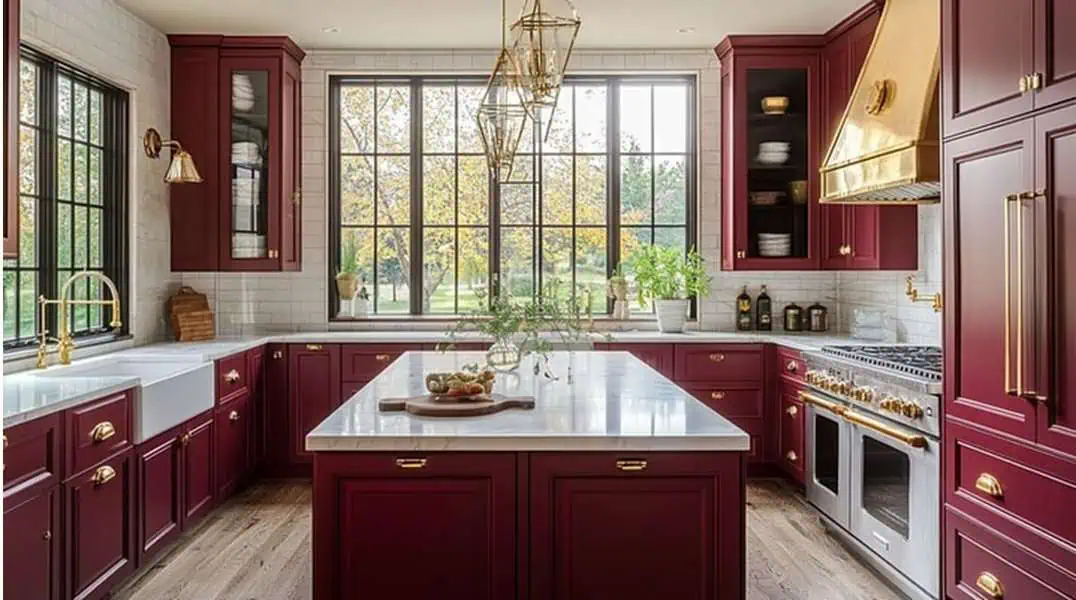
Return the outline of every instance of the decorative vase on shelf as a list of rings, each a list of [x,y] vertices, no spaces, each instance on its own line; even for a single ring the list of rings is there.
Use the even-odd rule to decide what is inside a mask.
[[[336,275],[335,279],[337,287],[339,302],[339,311],[337,317],[351,317],[353,310],[353,301],[356,295],[358,280],[354,273],[342,272]]]
[[[615,276],[609,279],[609,296],[614,298],[614,304],[612,318],[618,320],[627,320],[631,318],[629,292],[629,287],[627,279],[622,276]]]
[[[685,326],[689,304],[689,300],[685,299],[659,299],[654,301],[656,309],[659,330],[663,333],[682,333]]]
[[[369,295],[364,285],[358,291],[352,309],[352,317],[365,318],[369,315]]]
[[[486,356],[488,365],[496,371],[504,373],[512,371],[519,367],[522,358],[520,348],[515,344],[507,340],[502,339],[495,342],[489,349]]]

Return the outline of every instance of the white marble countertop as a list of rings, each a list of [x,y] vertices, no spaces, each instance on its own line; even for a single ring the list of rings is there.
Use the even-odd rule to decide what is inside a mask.
[[[115,392],[140,386],[140,379],[136,377],[37,377],[20,375],[5,376],[3,383],[3,426],[8,427],[70,408],[84,402],[90,401]]]
[[[748,451],[750,436],[666,378],[626,352],[552,352],[551,371],[560,378],[557,382],[532,374],[533,356],[526,359],[515,374],[498,374],[493,391],[512,396],[534,396],[537,406],[532,410],[512,409],[491,415],[463,418],[435,418],[414,416],[404,412],[380,412],[376,404],[379,398],[412,396],[425,393],[424,378],[427,373],[459,370],[465,364],[482,361],[484,352],[408,352],[347,401],[306,436],[306,448],[310,451],[553,451],[620,451]],[[573,382],[567,380],[569,363],[573,372]]]

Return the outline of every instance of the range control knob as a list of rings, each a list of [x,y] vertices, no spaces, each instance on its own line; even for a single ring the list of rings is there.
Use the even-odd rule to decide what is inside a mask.
[[[858,386],[853,391],[853,397],[855,400],[867,403],[872,403],[875,398],[875,391],[871,388],[867,386]]]
[[[901,413],[906,417],[910,419],[921,419],[923,415],[923,408],[917,401],[905,401],[901,408]]]
[[[809,370],[804,373],[804,380],[809,384],[814,384],[817,382],[818,372],[814,370]]]
[[[900,412],[899,405],[901,401],[899,398],[890,394],[886,394],[880,401],[879,406],[882,410],[889,412]]]

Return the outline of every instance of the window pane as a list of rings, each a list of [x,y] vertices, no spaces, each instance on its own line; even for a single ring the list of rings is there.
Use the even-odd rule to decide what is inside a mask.
[[[101,137],[102,127],[103,111],[102,107],[103,103],[103,96],[101,92],[96,90],[91,90],[90,95],[90,142],[100,145],[102,142]]]
[[[20,136],[19,143],[19,187],[21,193],[35,194],[37,187],[37,136],[35,130],[26,126],[20,126],[19,132]]]
[[[542,145],[543,151],[549,153],[572,153],[573,145],[573,86],[562,86],[557,104],[552,117],[552,121],[548,128],[548,135],[544,130],[542,133],[544,137]],[[547,126],[543,123],[543,128]]]
[[[346,268],[355,270],[359,278],[360,284],[365,286],[368,294],[373,294],[373,238],[373,228],[344,228],[341,232],[340,263],[335,267],[339,269]]]
[[[541,236],[542,250],[542,287],[543,293],[554,293],[563,298],[570,297],[573,276],[572,261],[572,231],[568,228],[544,228]]]
[[[408,285],[410,269],[409,250],[409,231],[404,227],[378,229],[377,270],[377,312],[382,314],[391,313],[408,313],[410,309],[409,289]]]
[[[378,157],[377,168],[377,186],[378,202],[377,211],[378,223],[384,225],[404,225],[410,222],[410,158],[405,156],[399,157],[383,157]]]
[[[650,228],[626,228],[620,230],[620,255],[621,263],[624,267],[624,271],[629,281],[629,286],[634,290],[633,264],[632,260],[635,253],[642,247],[652,242]],[[640,305],[637,294],[632,293],[630,299],[630,307],[633,312],[641,311],[647,313],[652,312],[652,306],[648,305],[645,309]]]
[[[501,223],[507,225],[520,225],[533,223],[534,186],[529,184],[502,184],[500,188],[501,192],[500,202],[501,206]]]
[[[377,108],[377,153],[407,153],[410,146],[410,89],[406,86],[378,85],[376,90]]]
[[[516,153],[513,166],[508,183],[528,183],[536,181],[535,168],[537,160],[537,156],[532,154],[522,154]],[[484,165],[485,158],[481,157]]]
[[[18,262],[20,266],[31,267],[36,265],[37,243],[37,200],[31,197],[21,196],[20,201],[19,228],[19,253]]]
[[[36,66],[28,61],[22,60],[20,66],[20,85],[19,96],[20,112],[19,117],[22,122],[33,124],[37,124],[37,82],[38,70]]]
[[[452,156],[424,156],[423,161],[423,220],[425,224],[440,224],[447,225],[455,223],[456,200],[455,184],[456,170],[456,159]]]
[[[38,295],[38,277],[36,272],[20,272],[19,277],[19,300],[20,308],[18,334],[18,338],[30,338],[36,333],[35,327],[38,312],[36,308],[36,299]]]
[[[87,266],[89,246],[89,238],[88,234],[89,222],[87,208],[84,206],[74,206],[74,262],[73,266],[79,269],[85,269]]]
[[[528,121],[527,125],[523,128],[520,141],[516,151],[519,153],[535,153],[537,149],[535,148],[536,133],[539,133],[538,126],[532,121]],[[546,132],[544,127],[538,137]]]
[[[451,314],[455,312],[455,237],[453,228],[426,228],[423,235],[423,313],[432,314]]]
[[[423,152],[455,152],[455,129],[456,125],[455,112],[455,91],[453,85],[444,85],[430,84],[424,86],[422,91],[423,103],[422,117],[423,121]]]
[[[572,202],[573,188],[572,156],[544,156],[542,160],[542,209],[543,224],[572,224]]]
[[[576,220],[577,224],[594,225],[606,225],[606,210],[608,203],[606,187],[607,173],[606,156],[581,156],[576,159]]]
[[[625,85],[620,88],[620,141],[621,150],[627,152],[651,152],[651,86],[641,85]]]
[[[575,269],[577,289],[590,290],[592,313],[597,314],[604,313],[606,305],[604,301],[607,278],[607,252],[606,248],[607,238],[606,230],[602,227],[585,227],[576,229],[576,248]],[[583,297],[580,301],[580,310],[585,310],[585,291]]]
[[[534,266],[533,230],[528,227],[507,227],[501,229],[501,255],[500,284],[502,293],[515,298],[531,298],[535,291]]]
[[[366,224],[374,224],[374,193],[373,156],[346,156],[341,158],[341,180],[340,184],[341,198],[341,221],[343,225]]]
[[[3,273],[3,309],[4,339],[5,341],[13,339],[17,337],[16,318],[19,313],[16,310],[16,304],[17,286],[16,281],[17,273],[11,269],[15,266],[13,261],[9,261],[5,259]]]
[[[89,134],[89,99],[88,90],[85,86],[76,84],[74,87],[74,103],[73,107],[75,128],[74,129],[74,135],[75,139],[83,141],[88,140]]]
[[[81,144],[75,144],[74,149],[74,176],[75,180],[74,197],[75,202],[88,203],[89,198],[88,195],[89,175],[88,162],[88,146]]]
[[[476,225],[487,224],[489,219],[489,175],[485,157],[459,157],[459,223],[465,225]]]
[[[687,162],[685,157],[657,156],[655,160],[655,222],[659,224],[686,224],[687,211],[686,188],[686,166]]]
[[[89,153],[89,200],[91,204],[101,205],[103,201],[102,187],[102,150],[98,148],[90,148]]]
[[[482,153],[483,149],[475,118],[483,95],[484,85],[459,85],[458,90],[459,114],[459,153]]]
[[[370,86],[346,86],[341,88],[340,99],[340,130],[339,134],[341,151],[347,153],[369,153],[373,151],[374,128],[374,88]]]
[[[67,77],[60,75],[57,80],[57,106],[58,112],[57,119],[58,131],[61,136],[71,137],[72,123],[72,81]]]
[[[101,227],[102,219],[102,210],[96,209],[89,209],[89,239],[90,245],[89,268],[98,270],[103,268],[102,243],[102,231]]]
[[[680,249],[686,251],[686,229],[678,227],[657,227],[654,233],[654,243],[657,245]]]
[[[575,117],[576,127],[575,148],[577,152],[604,152],[606,147],[607,104],[606,85],[598,86],[575,86]]]
[[[484,308],[489,294],[489,230],[484,228],[461,228],[459,232],[459,245],[460,253],[459,257],[458,300],[460,313],[472,312]]]
[[[651,192],[652,158],[648,156],[624,156],[621,160],[620,187],[621,213],[621,223],[628,224],[642,224],[651,222]]]
[[[72,217],[72,206],[65,203],[57,204],[58,224],[56,231],[58,246],[57,265],[62,268],[70,268],[73,266],[72,231],[73,224]]]
[[[60,139],[57,145],[57,182],[58,198],[62,200],[71,200],[72,187],[72,143],[66,140]]]
[[[685,152],[687,144],[687,87],[682,85],[662,85],[654,87],[654,151],[659,152]]]

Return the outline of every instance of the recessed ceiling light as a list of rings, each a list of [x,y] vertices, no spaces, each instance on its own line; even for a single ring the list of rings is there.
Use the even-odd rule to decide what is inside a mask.
[[[336,26],[326,26],[328,27],[323,27],[321,31],[324,33],[338,33],[340,32],[340,28]]]
[[[683,34],[687,34],[692,33],[696,31],[696,27],[683,27],[678,29],[678,33]]]

